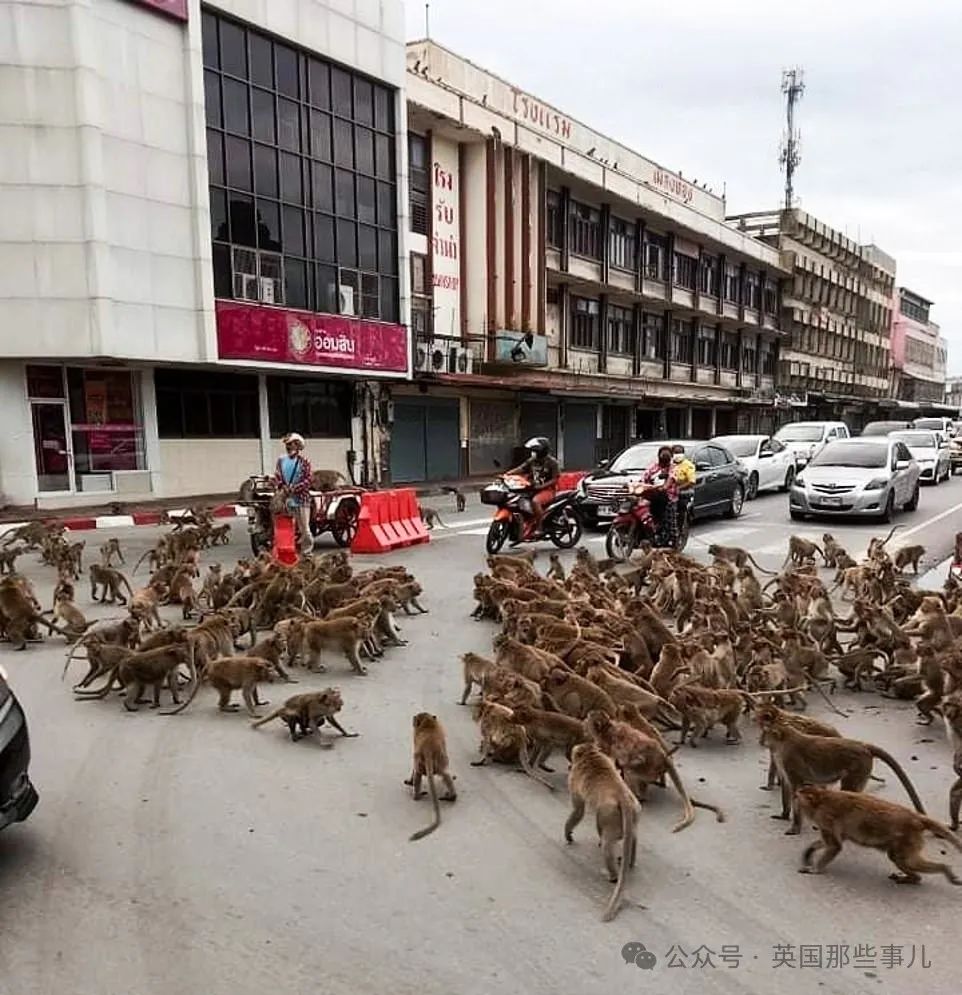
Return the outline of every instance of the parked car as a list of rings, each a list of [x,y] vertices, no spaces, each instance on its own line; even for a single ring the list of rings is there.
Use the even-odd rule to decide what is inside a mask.
[[[918,507],[920,467],[903,441],[889,436],[882,436],[833,441],[818,452],[805,469],[797,474],[789,495],[789,508],[792,519],[799,519],[808,514],[856,517],[873,517],[887,523],[898,508],[913,512]]]
[[[6,673],[0,667],[0,830],[13,823],[25,820],[37,805],[38,795],[29,778],[28,771],[30,756],[29,740],[26,720],[20,704],[9,685]]]
[[[867,423],[861,431],[860,436],[865,437],[880,436],[884,436],[893,432],[909,430],[913,427],[911,422],[890,420],[888,421],[875,421]]]
[[[922,417],[912,420],[912,427],[916,429],[930,430],[940,432],[947,438],[954,435],[957,427],[957,420],[947,417]]]
[[[903,441],[920,467],[920,482],[937,485],[951,476],[952,470],[948,444],[944,441],[939,431],[925,430],[911,430],[892,433],[891,437]]]
[[[823,445],[832,440],[849,438],[850,434],[846,425],[842,422],[820,421],[808,421],[791,423],[783,426],[776,432],[774,438],[786,446],[794,455],[797,468],[805,465]]]
[[[962,469],[962,435],[956,435],[949,439],[949,453],[951,470],[954,475]]]
[[[775,488],[785,491],[789,489],[796,472],[794,454],[784,443],[765,435],[734,435],[717,437],[712,440],[727,450],[743,464],[748,472],[746,499],[753,501],[760,491]]]
[[[693,519],[719,514],[738,517],[741,513],[748,486],[748,471],[722,446],[706,440],[662,440],[638,443],[627,448],[584,478],[578,488],[582,518],[587,527],[603,527],[612,520],[621,501],[628,494],[630,485],[640,482],[646,470],[656,460],[659,448],[666,445],[683,445],[686,455],[696,466],[696,483],[690,512]]]

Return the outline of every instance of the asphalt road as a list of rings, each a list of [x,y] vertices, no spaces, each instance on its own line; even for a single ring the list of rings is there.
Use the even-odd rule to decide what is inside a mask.
[[[380,991],[484,995],[502,986],[531,995],[669,989],[680,992],[904,992],[956,990],[955,910],[961,896],[940,877],[906,889],[889,882],[885,857],[849,846],[822,878],[796,874],[802,849],[815,838],[810,827],[796,840],[770,819],[776,799],[760,791],[767,760],[750,727],[741,746],[725,746],[717,732],[702,748],[675,757],[692,793],[725,807],[729,820],[720,826],[704,811],[684,833],[670,833],[679,809],[671,795],[656,795],[643,810],[638,864],[628,889],[630,904],[611,925],[597,919],[609,891],[589,818],[581,824],[574,847],[561,841],[567,806],[562,769],[553,794],[507,768],[471,768],[478,742],[469,709],[459,707],[461,651],[489,651],[493,625],[470,622],[472,574],[481,568],[486,509],[473,502],[461,516],[435,500],[451,529],[436,529],[432,544],[376,559],[408,564],[424,585],[430,614],[403,621],[408,647],[390,650],[362,679],[332,659],[326,676],[303,675],[297,688],[267,686],[273,702],[293,692],[336,683],[344,694],[343,725],[362,734],[325,751],[307,741],[292,745],[279,723],[253,731],[245,716],[219,714],[207,689],[184,715],[127,714],[119,699],[78,703],[60,677],[65,652],[59,639],[0,656],[29,717],[40,804],[28,822],[0,834],[0,994],[163,995],[278,992],[373,993]],[[932,814],[944,819],[952,773],[944,731],[915,725],[913,707],[839,692],[845,733],[882,744],[904,763]],[[740,521],[697,525],[690,550],[698,555],[710,541],[746,546],[770,570],[780,565],[790,533],[819,535],[828,528],[856,555],[880,527],[789,522],[785,495],[770,495],[748,505]],[[460,796],[437,833],[415,844],[406,837],[430,818],[429,802],[413,803],[402,782],[409,770],[410,716],[424,708],[444,720]],[[924,542],[930,564],[945,558],[962,506],[962,485],[954,482],[924,491],[918,512],[902,517],[894,542]],[[631,941],[643,942],[658,960],[651,974],[623,961],[620,951]],[[153,542],[156,529],[115,530],[131,559]],[[244,552],[243,522],[236,522],[234,544],[204,558],[230,563]],[[21,560],[49,604],[52,571]],[[905,801],[894,775],[881,770],[884,797]],[[588,547],[603,556],[600,536],[588,536]],[[962,854],[947,857],[962,872]]]

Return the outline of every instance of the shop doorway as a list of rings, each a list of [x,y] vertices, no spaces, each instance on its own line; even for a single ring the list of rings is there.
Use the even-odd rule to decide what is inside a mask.
[[[66,404],[61,401],[31,402],[31,408],[38,487],[39,493],[70,493],[73,489],[73,460],[67,428],[68,422]]]

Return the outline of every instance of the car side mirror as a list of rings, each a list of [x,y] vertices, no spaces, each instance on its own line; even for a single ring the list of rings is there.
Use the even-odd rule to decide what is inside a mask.
[[[911,461],[902,459],[903,460],[897,460],[894,468],[897,470],[903,470],[908,468]]]
[[[711,469],[711,465],[708,462],[701,461],[696,462],[695,467],[696,471],[703,472],[709,471]]]
[[[775,454],[771,451],[762,451],[758,454],[760,458],[772,458]]]
[[[599,462],[598,467],[601,469],[605,469],[609,467],[611,460],[609,459],[604,459]]]

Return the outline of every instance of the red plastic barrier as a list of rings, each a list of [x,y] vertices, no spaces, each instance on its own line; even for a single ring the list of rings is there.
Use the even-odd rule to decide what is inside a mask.
[[[274,542],[272,552],[273,558],[286,565],[291,565],[297,562],[298,556],[296,545],[294,517],[285,515],[279,515],[274,517]]]
[[[587,474],[583,471],[570,471],[561,473],[559,477],[558,490],[561,491],[575,489],[580,482]]]
[[[379,553],[429,541],[430,537],[420,517],[416,495],[414,489],[399,489],[376,492],[367,492],[362,495],[357,532],[351,545],[352,553]]]

